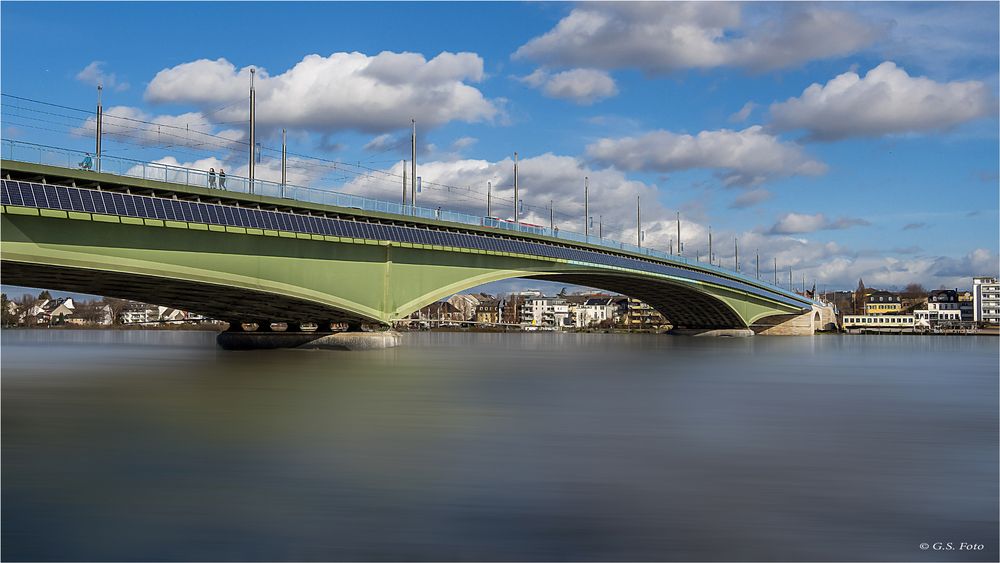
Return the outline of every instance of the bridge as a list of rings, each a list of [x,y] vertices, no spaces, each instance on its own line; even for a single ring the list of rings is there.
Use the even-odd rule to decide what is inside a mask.
[[[75,166],[84,153],[6,141],[0,166],[2,197],[0,255],[4,283],[118,297],[170,306],[239,324],[301,323],[388,324],[444,297],[492,281],[514,278],[540,279],[604,289],[646,301],[679,329],[766,329],[794,319],[807,319],[809,335],[820,320],[813,301],[769,283],[698,261],[604,239],[475,216],[408,206],[327,191],[230,177],[225,190],[209,188],[205,172],[104,156],[100,173]]]

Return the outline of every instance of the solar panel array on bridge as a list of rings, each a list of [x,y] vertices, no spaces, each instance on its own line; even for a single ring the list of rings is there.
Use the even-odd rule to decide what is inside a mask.
[[[394,225],[226,205],[10,180],[2,180],[2,204],[8,205],[175,221],[180,221],[236,227],[273,230],[351,238],[431,245],[511,253],[589,263],[675,276],[709,282],[752,293],[768,292],[771,297],[800,307],[805,303],[773,290],[689,268],[602,252],[497,236],[476,235],[452,231]]]

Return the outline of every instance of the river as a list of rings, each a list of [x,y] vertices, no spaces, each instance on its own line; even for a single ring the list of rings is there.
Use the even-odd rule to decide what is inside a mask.
[[[715,339],[651,335],[406,333],[401,348],[366,352],[296,351],[225,352],[215,347],[213,332],[8,330],[2,332],[2,556],[4,560],[161,560],[792,561],[997,561],[998,554],[998,339],[989,337],[839,336]]]

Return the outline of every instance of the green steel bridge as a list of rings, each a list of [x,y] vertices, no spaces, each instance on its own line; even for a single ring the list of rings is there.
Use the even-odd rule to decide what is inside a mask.
[[[3,179],[0,249],[3,283],[103,295],[165,305],[236,323],[367,323],[388,324],[446,296],[489,282],[511,278],[532,278],[593,287],[616,292],[647,302],[679,329],[742,329],[773,324],[811,312],[813,301],[766,282],[697,261],[595,237],[498,220],[373,200],[335,192],[229,177],[225,189],[211,188],[203,171],[104,157],[99,171],[79,169],[83,153],[4,140],[0,173]]]

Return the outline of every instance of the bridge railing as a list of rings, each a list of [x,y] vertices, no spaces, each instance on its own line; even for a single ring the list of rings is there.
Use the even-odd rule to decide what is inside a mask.
[[[227,175],[223,180],[216,171],[214,177],[206,171],[161,163],[154,163],[114,156],[102,155],[99,162],[95,156],[91,156],[92,170],[120,176],[180,184],[190,186],[289,199],[299,201],[412,217],[547,236],[573,242],[584,243],[656,258],[664,261],[693,266],[727,276],[737,276],[764,286],[785,295],[801,297],[775,284],[690,258],[605,238],[496,218],[390,202],[340,192],[256,179],[252,182],[246,177]],[[84,159],[90,153],[7,139],[3,139],[2,155],[10,160],[76,169],[83,168]]]

